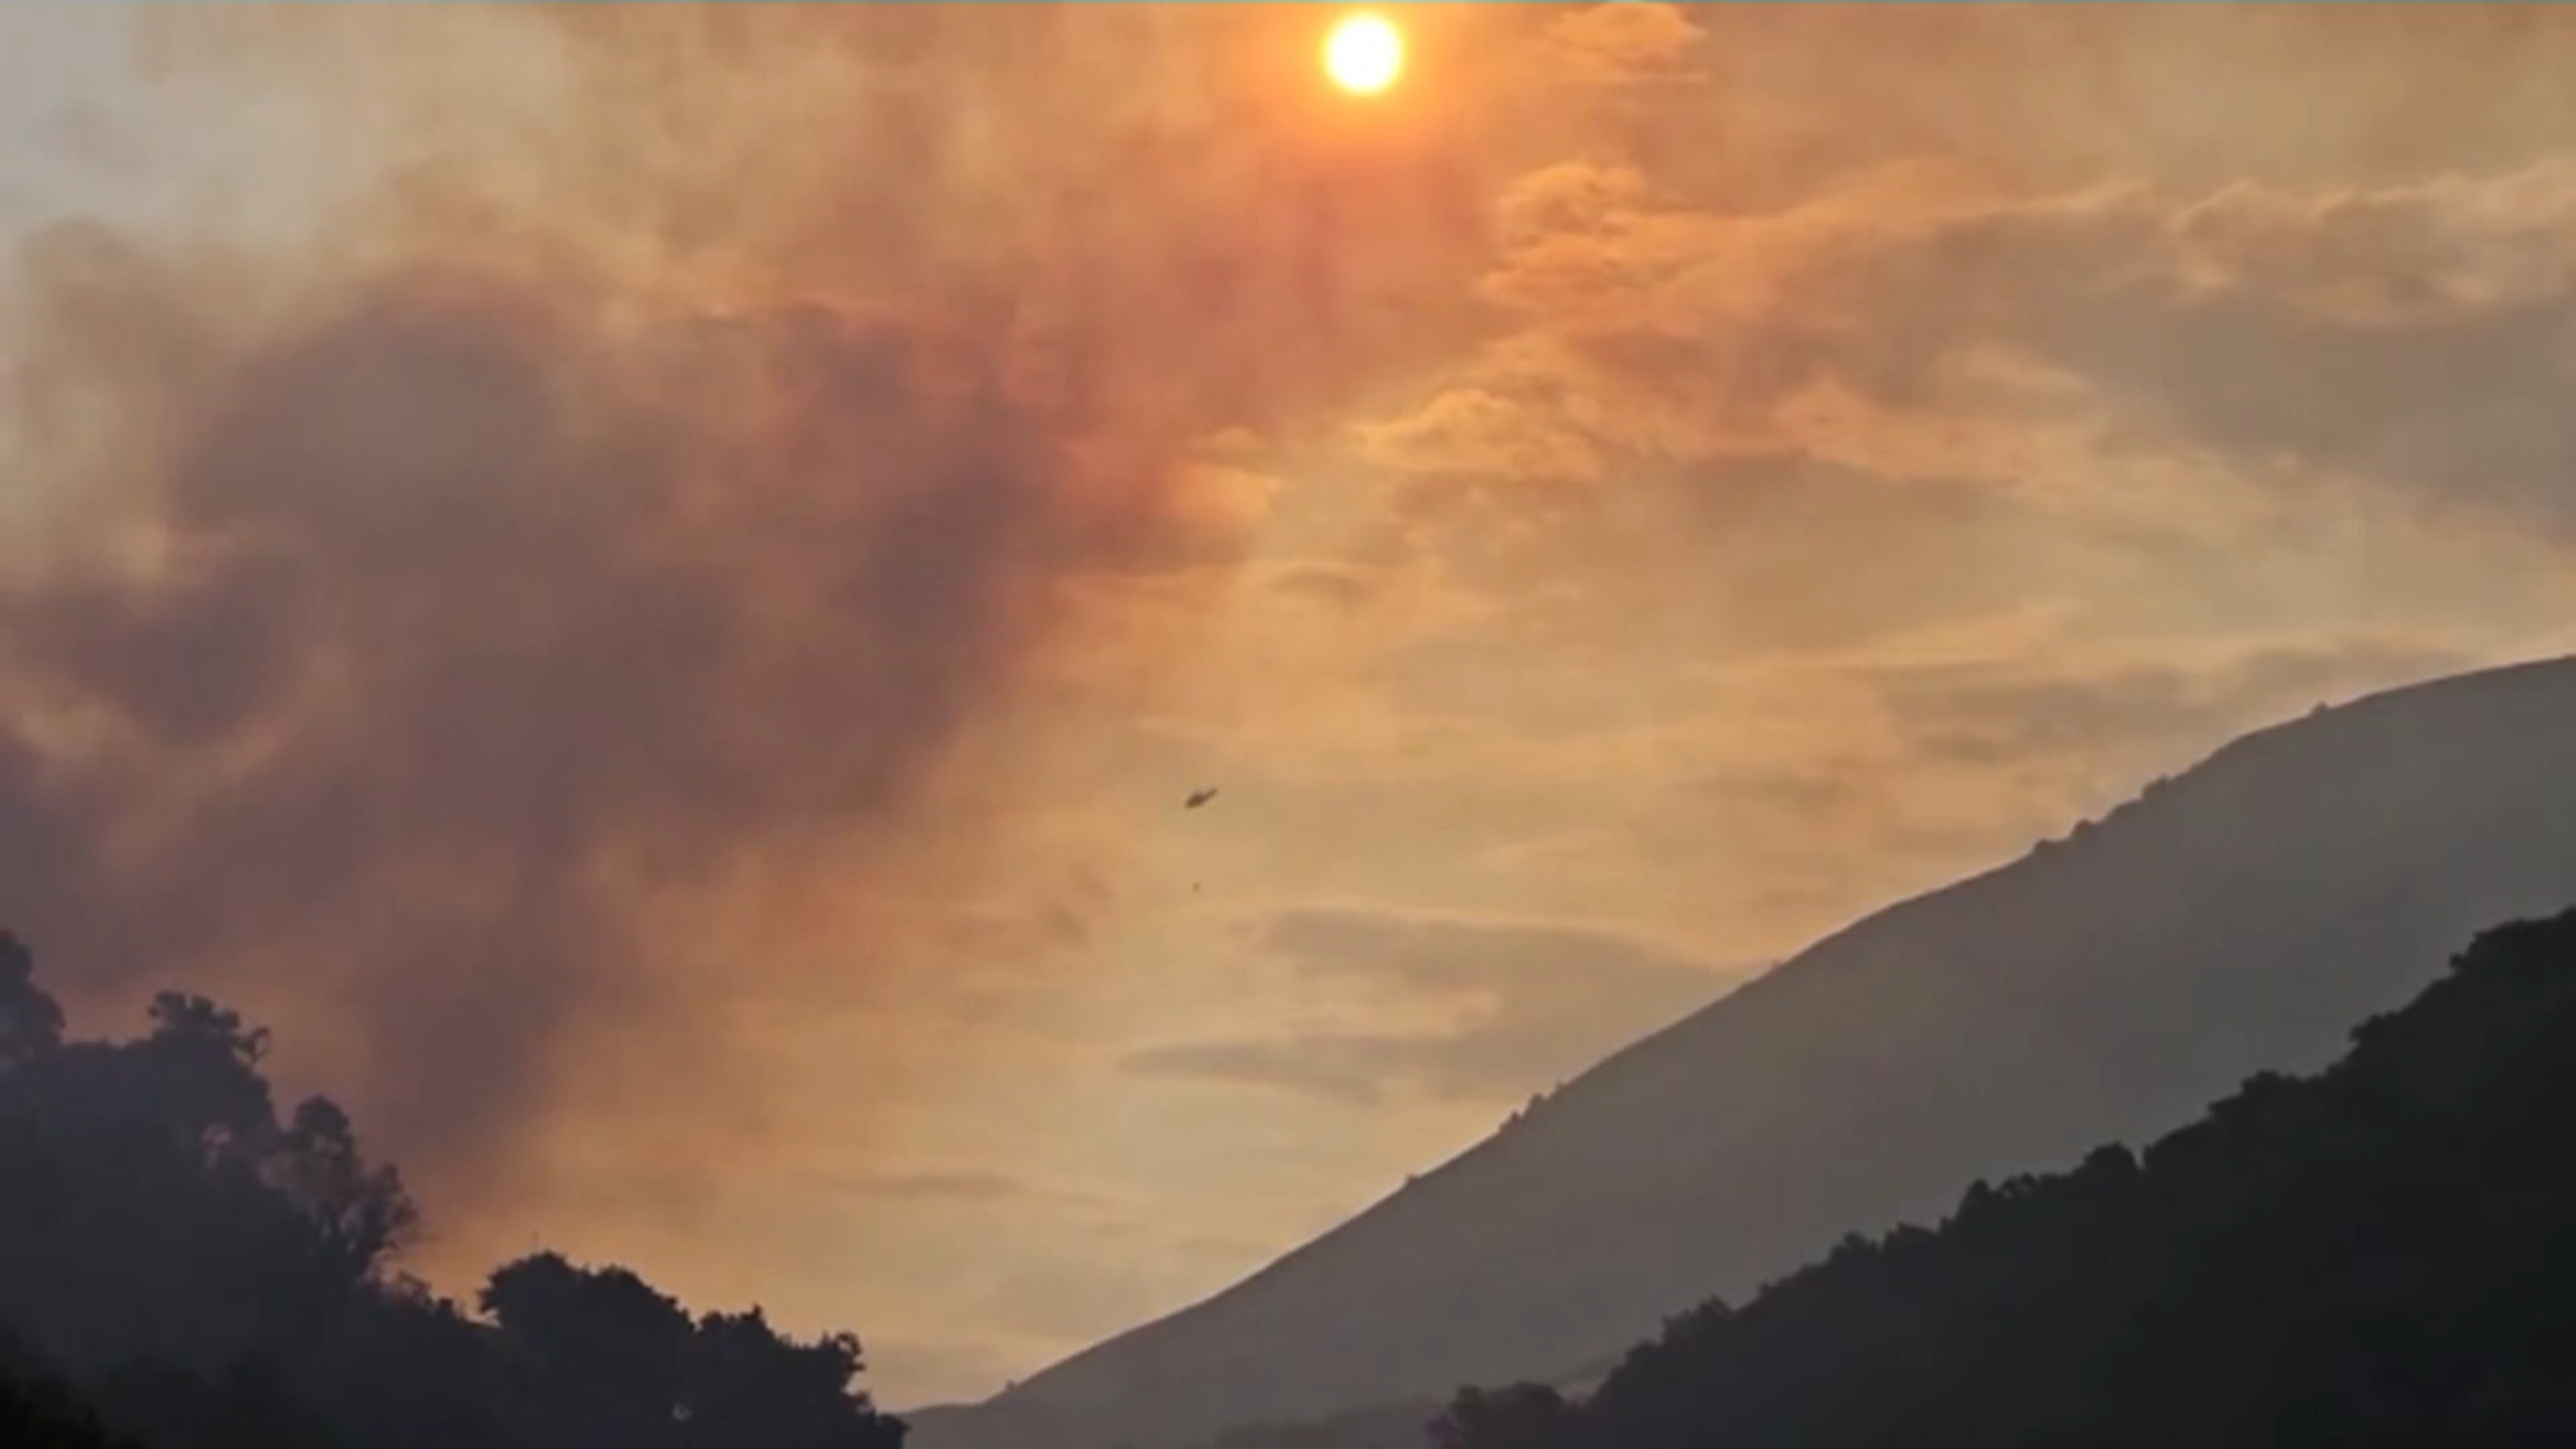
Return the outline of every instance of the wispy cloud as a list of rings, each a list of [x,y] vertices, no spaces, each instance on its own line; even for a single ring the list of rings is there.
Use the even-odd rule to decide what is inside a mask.
[[[1286,1088],[1357,1104],[1372,1102],[1388,1091],[1412,1091],[1467,1100],[1509,1101],[1546,1088],[1617,1045],[1710,999],[1739,975],[1644,938],[1570,926],[1403,916],[1377,912],[1307,909],[1280,913],[1264,926],[1260,942],[1319,990],[1357,989],[1372,1015],[1452,1018],[1411,1030],[1303,1029],[1268,1037],[1173,1043],[1137,1051],[1125,1060],[1130,1072]]]

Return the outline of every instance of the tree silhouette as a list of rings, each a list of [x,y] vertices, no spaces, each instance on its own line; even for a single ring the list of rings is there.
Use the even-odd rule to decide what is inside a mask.
[[[59,1046],[66,1019],[58,1003],[34,984],[32,952],[13,934],[0,930],[0,1072],[11,1071],[48,1054]]]
[[[1430,1438],[1436,1449],[1548,1449],[1565,1432],[1571,1416],[1571,1406],[1556,1389],[1542,1385],[1522,1384],[1495,1390],[1466,1389],[1431,1427]]]
[[[395,1271],[420,1218],[396,1168],[367,1158],[349,1114],[323,1096],[301,1102],[281,1121],[263,1068],[270,1037],[218,1002],[174,991],[153,999],[144,1036],[125,1042],[65,1041],[60,1007],[37,985],[25,945],[0,932],[0,1325],[22,1330],[32,1347],[0,1363],[0,1444],[104,1446],[111,1430],[164,1449],[900,1449],[905,1427],[855,1387],[863,1363],[858,1339],[842,1332],[803,1342],[779,1333],[759,1310],[696,1318],[624,1267],[581,1268],[549,1253],[498,1269],[478,1296],[479,1320]],[[98,1410],[92,1422],[47,1377],[37,1358],[60,1368]]]
[[[528,1422],[547,1426],[547,1441],[567,1446],[643,1446],[670,1441],[682,1414],[692,1325],[681,1307],[626,1270],[583,1271],[551,1253],[507,1265],[493,1274],[479,1301],[499,1326]]]
[[[92,1408],[44,1372],[30,1348],[4,1331],[0,1331],[0,1444],[13,1449],[137,1449],[131,1440],[109,1434]]]

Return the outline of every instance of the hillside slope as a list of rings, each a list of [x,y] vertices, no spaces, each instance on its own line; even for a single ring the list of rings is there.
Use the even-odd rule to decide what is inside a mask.
[[[1963,1181],[2049,1166],[2106,1139],[2135,1139],[2186,1117],[2258,1069],[2309,1070],[2333,1057],[2350,1023],[2403,1002],[2480,926],[2552,910],[2576,894],[2576,660],[2499,669],[2388,692],[2245,737],[2103,820],[2008,866],[1877,913],[1577,1079],[1514,1125],[1221,1295],[1080,1353],[984,1406],[914,1415],[916,1449],[1095,1449],[1192,1441],[1225,1424],[1297,1419],[1564,1370],[1646,1337],[1669,1315],[1712,1294],[1734,1296],[1823,1252],[1840,1234],[1938,1215]]]
[[[1695,1449],[1716,1443],[1878,1449],[1934,1444],[2132,1449],[2243,1444],[2289,1449],[2376,1445],[2576,1443],[2576,1252],[2566,1236],[2576,1200],[2576,912],[2487,932],[2407,1008],[2365,1023],[2342,1061],[2310,1081],[2265,1074],[2141,1155],[2105,1146],[2067,1173],[1974,1186],[1946,1223],[1847,1243],[1736,1311],[1714,1302],[1679,1318],[1579,1406],[1534,1387],[1460,1396],[1441,1439],[1459,1449]]]

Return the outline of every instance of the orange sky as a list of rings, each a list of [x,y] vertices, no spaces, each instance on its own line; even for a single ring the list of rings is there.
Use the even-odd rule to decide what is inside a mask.
[[[2576,438],[2576,20],[2548,10],[1671,7],[1388,9],[1410,38],[1403,83],[1357,101],[1316,72],[1327,8],[975,7],[0,10],[0,907],[97,1031],[165,980],[219,992],[281,1028],[283,1074],[343,1094],[419,1183],[438,1233],[421,1264],[451,1288],[532,1239],[634,1263],[677,1293],[860,1330],[893,1403],[969,1394],[1232,1279],[1487,1130],[1524,1099],[1863,909],[2012,855],[2248,726],[2371,686],[2568,645]]]

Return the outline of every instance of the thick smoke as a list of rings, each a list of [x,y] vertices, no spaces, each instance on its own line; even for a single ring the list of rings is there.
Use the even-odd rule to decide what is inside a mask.
[[[391,1151],[424,1170],[435,1213],[496,1185],[613,1038],[663,1083],[708,1080],[750,1052],[727,1032],[737,1003],[803,1000],[815,970],[767,951],[804,922],[744,922],[740,901],[835,899],[799,954],[865,975],[902,954],[868,901],[974,891],[974,843],[1010,833],[989,789],[955,810],[957,776],[1011,760],[1035,691],[1138,673],[1090,666],[1146,617],[1176,646],[1259,522],[1259,504],[1193,464],[1220,433],[1228,456],[1406,407],[1522,322],[1490,316],[1493,204],[1542,165],[1631,166],[1655,186],[1618,211],[1757,215],[1895,161],[1934,161],[2039,194],[2138,172],[2191,196],[2223,184],[2523,163],[2576,119],[2563,71],[2576,30],[2523,13],[2134,12],[1615,11],[1430,6],[1407,16],[1416,76],[1380,106],[1339,105],[1314,82],[1310,7],[171,7],[142,14],[145,58],[183,129],[293,139],[293,154],[255,155],[253,196],[295,212],[244,233],[180,223],[71,222],[27,242],[0,281],[0,914],[79,1005],[184,982],[277,1020]],[[198,155],[163,124],[165,169]]]
[[[1253,520],[1246,499],[1209,495],[1191,449],[1218,430],[1261,429],[1443,336],[1460,290],[1420,286],[1475,239],[1464,180],[1409,154],[1344,167],[1317,145],[1195,145],[1244,117],[1164,111],[1072,130],[1076,104],[1115,93],[1117,67],[1092,60],[1051,81],[1037,36],[924,16],[241,14],[162,18],[169,55],[209,54],[173,84],[297,88],[342,118],[368,184],[323,201],[311,236],[257,250],[81,223],[52,229],[17,258],[21,378],[0,426],[53,501],[44,537],[0,568],[0,911],[80,999],[111,999],[178,979],[307,1028],[375,1130],[454,1198],[497,1174],[602,1031],[653,1043],[664,1075],[714,1070],[727,1046],[688,1005],[794,989],[761,960],[698,961],[655,933],[749,878],[898,861],[915,838],[970,836],[991,822],[933,817],[938,781],[970,739],[1004,737],[1035,673],[1078,671],[1103,592],[1221,572]],[[1335,249],[1315,212],[1400,195],[1361,249]],[[1101,40],[1139,66],[1173,42],[1129,17]],[[953,89],[924,86],[934,51]]]

